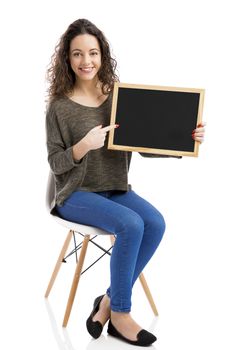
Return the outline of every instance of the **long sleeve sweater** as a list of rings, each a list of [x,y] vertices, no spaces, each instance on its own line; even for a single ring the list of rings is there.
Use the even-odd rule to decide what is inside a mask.
[[[73,160],[72,149],[73,145],[80,141],[91,129],[98,125],[106,126],[110,124],[110,119],[112,99],[112,95],[109,95],[107,99],[98,107],[87,107],[73,101],[66,97],[59,98],[50,103],[47,110],[46,117],[46,130],[47,140],[48,160],[52,171],[55,177],[56,189],[56,196],[55,201],[57,205],[62,205],[65,199],[73,192],[77,190],[81,190],[95,192],[113,190],[128,191],[130,187],[128,184],[128,173],[131,157],[131,152],[107,150],[107,138],[104,146],[96,150],[91,150],[79,161]]]

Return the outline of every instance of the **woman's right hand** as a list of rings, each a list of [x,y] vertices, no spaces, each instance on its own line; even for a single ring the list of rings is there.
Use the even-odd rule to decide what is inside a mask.
[[[77,143],[72,147],[72,154],[73,158],[75,161],[79,161],[91,150],[95,150],[100,148],[103,147],[105,140],[107,132],[111,130],[112,129],[116,128],[120,125],[114,124],[116,125],[110,125],[106,127],[102,128],[102,125],[97,126],[92,129]]]
[[[103,147],[106,137],[107,132],[118,127],[120,125],[116,124],[113,124],[115,125],[110,125],[103,128],[102,125],[97,126],[90,130],[83,139],[83,141],[87,146],[89,151],[90,150],[95,150],[100,148]]]

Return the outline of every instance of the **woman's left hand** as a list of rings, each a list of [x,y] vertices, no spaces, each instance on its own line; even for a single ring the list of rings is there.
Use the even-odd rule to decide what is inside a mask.
[[[197,128],[193,130],[192,135],[192,139],[193,137],[194,141],[198,141],[199,143],[203,143],[205,135],[205,129],[206,123],[202,122],[203,123],[199,124]]]

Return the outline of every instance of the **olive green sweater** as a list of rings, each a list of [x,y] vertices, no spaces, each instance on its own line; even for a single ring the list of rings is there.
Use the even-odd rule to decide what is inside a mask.
[[[46,117],[46,130],[47,140],[48,160],[51,169],[55,177],[56,191],[55,201],[57,205],[62,205],[65,199],[73,192],[77,190],[96,192],[112,190],[127,191],[132,187],[128,183],[128,174],[132,153],[123,151],[107,150],[107,138],[103,147],[96,150],[91,150],[79,161],[73,160],[72,146],[78,142],[93,128],[98,125],[106,126],[110,124],[110,119],[112,100],[112,94],[110,94],[106,100],[98,107],[87,107],[73,101],[66,97],[59,98],[50,103],[47,110]],[[141,153],[142,156],[149,157],[166,157]]]
[[[128,173],[131,157],[131,152],[113,151],[107,149],[107,138],[103,147],[96,150],[91,150],[79,161],[74,161],[72,153],[72,146],[78,142],[93,128],[98,125],[106,126],[110,124],[111,105],[112,101],[112,95],[109,95],[107,99],[98,107],[89,107],[81,105],[73,101],[66,97],[54,100],[48,107],[46,115],[46,127],[47,141],[48,159],[51,169],[55,176],[56,190],[56,204],[61,205],[68,196],[73,192],[77,190],[81,190],[94,192],[112,190],[129,191],[128,178]]]

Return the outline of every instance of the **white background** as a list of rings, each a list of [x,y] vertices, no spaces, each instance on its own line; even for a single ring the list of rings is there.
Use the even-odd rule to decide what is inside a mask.
[[[1,4],[0,33],[1,57],[0,71],[1,85],[1,256],[1,303],[0,307],[1,329],[0,348],[5,349],[110,349],[129,348],[129,346],[107,337],[106,329],[99,340],[93,342],[85,330],[85,320],[90,312],[93,299],[104,292],[108,284],[108,257],[84,277],[79,287],[67,330],[62,330],[61,324],[75,260],[64,266],[49,298],[49,303],[45,304],[43,296],[50,274],[65,236],[66,231],[51,219],[45,209],[45,193],[48,170],[44,126],[45,114],[45,72],[56,43],[69,24],[79,18],[87,18],[103,30],[110,42],[117,61],[121,82],[201,88],[206,88],[203,119],[207,122],[206,141],[200,148],[199,158],[167,159],[144,159],[137,154],[133,156],[130,173],[130,181],[136,191],[151,202],[164,214],[167,224],[166,234],[156,254],[144,271],[161,316],[155,320],[138,282],[134,287],[133,316],[144,327],[151,330],[159,337],[153,347],[158,350],[233,349],[232,334],[233,296],[232,275],[232,194],[232,142],[233,125],[232,105],[233,59],[232,48],[233,16],[230,1],[183,1],[93,1],[11,1]]]

